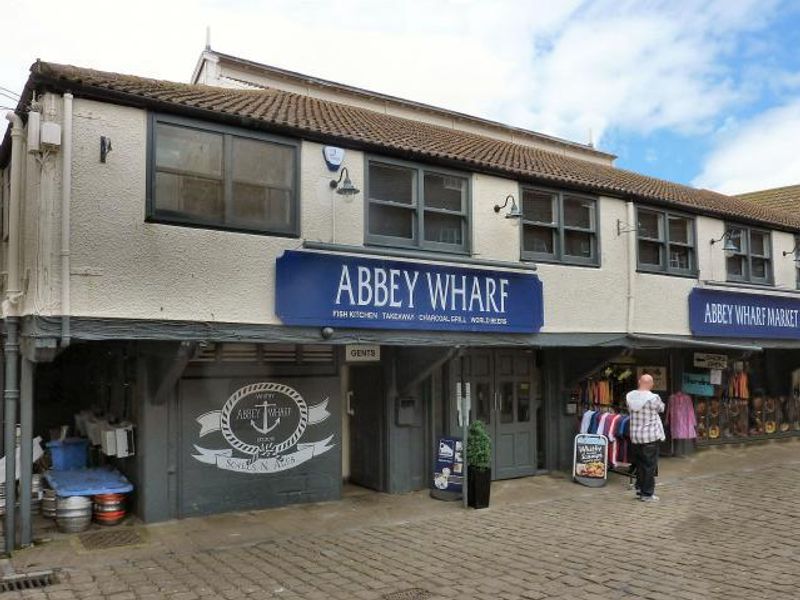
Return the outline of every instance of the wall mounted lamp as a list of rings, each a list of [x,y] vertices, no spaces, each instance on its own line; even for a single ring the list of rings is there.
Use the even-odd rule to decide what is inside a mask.
[[[794,260],[796,264],[800,267],[800,239],[799,238],[794,247],[791,251],[783,251],[783,255],[784,257],[788,255],[794,255]]]
[[[726,258],[730,258],[734,256],[739,249],[737,245],[733,241],[733,237],[737,237],[741,234],[734,234],[734,230],[728,230],[718,239],[711,239],[709,244],[713,245],[724,240],[723,251]]]
[[[345,166],[340,172],[338,180],[334,179],[330,180],[330,184],[331,189],[335,189],[337,194],[347,196],[358,194],[360,190],[354,186],[349,177],[349,172]]]
[[[494,205],[494,212],[498,213],[508,205],[509,201],[512,203],[509,209],[504,218],[511,219],[516,219],[521,217],[522,213],[517,204],[512,194],[508,194],[503,205]]]
[[[618,237],[625,233],[629,233],[637,231],[637,227],[633,225],[626,223],[619,219],[617,219],[617,235]]]

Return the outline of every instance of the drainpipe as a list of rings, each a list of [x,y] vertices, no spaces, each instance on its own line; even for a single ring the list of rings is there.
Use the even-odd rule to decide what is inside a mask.
[[[634,333],[635,303],[635,299],[634,288],[636,272],[636,249],[637,239],[635,228],[631,233],[627,235],[627,297],[626,334],[630,334]],[[627,202],[626,207],[627,215],[626,220],[631,228],[635,227],[636,221],[636,216],[633,202]]]
[[[11,136],[12,150],[10,168],[9,229],[7,264],[6,296],[3,302],[3,311],[6,333],[4,348],[5,352],[4,427],[4,448],[6,472],[5,483],[5,553],[10,554],[14,549],[16,541],[16,409],[19,397],[18,372],[19,364],[18,311],[18,302],[21,295],[19,260],[20,248],[20,208],[22,192],[23,142],[23,126],[21,118],[13,113],[7,113],[6,118],[12,123]]]
[[[63,98],[63,135],[61,152],[62,162],[61,229],[61,276],[62,280],[61,295],[61,348],[64,349],[69,346],[71,340],[70,327],[70,315],[71,311],[70,300],[70,275],[71,271],[70,244],[71,227],[70,223],[71,201],[72,134],[73,98],[72,93],[64,93]]]

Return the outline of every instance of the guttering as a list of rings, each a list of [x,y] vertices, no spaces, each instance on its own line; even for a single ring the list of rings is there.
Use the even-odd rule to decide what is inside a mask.
[[[4,317],[19,315],[17,304],[22,293],[20,278],[20,209],[22,193],[23,142],[24,132],[21,116],[9,111],[5,117],[11,122],[11,164],[8,235],[7,270],[7,277],[3,310]]]
[[[627,250],[626,254],[627,262],[627,296],[626,334],[633,334],[635,321],[635,295],[634,291],[636,271],[637,253],[637,230],[635,227],[636,217],[634,202],[626,202],[627,222],[634,229],[627,234]]]
[[[67,348],[70,343],[70,315],[71,311],[70,300],[71,295],[70,284],[71,263],[70,252],[70,244],[71,226],[70,222],[71,202],[72,133],[73,97],[72,93],[63,93],[63,135],[61,152],[62,164],[61,225],[61,328],[61,348]]]
[[[649,334],[628,334],[627,337],[633,341],[658,342],[690,347],[696,347],[726,349],[748,352],[763,352],[762,346],[730,343],[724,342],[716,342],[671,336],[664,336]]]

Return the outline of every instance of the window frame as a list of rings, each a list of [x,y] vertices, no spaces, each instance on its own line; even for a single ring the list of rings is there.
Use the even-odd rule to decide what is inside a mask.
[[[147,134],[147,191],[145,215],[145,222],[215,230],[264,235],[287,238],[299,238],[302,220],[300,179],[301,163],[300,140],[275,135],[263,132],[196,119],[160,113],[151,112],[148,119]],[[161,123],[172,126],[182,127],[223,136],[222,154],[223,158],[222,173],[223,202],[226,218],[231,209],[230,203],[233,196],[233,137],[270,143],[290,148],[293,154],[294,164],[292,201],[294,206],[293,222],[290,230],[276,230],[268,227],[250,226],[239,223],[218,222],[213,220],[192,217],[169,211],[158,210],[156,206],[156,126]]]
[[[471,255],[473,227],[472,210],[472,174],[417,162],[401,160],[378,155],[365,155],[364,170],[364,217],[363,221],[365,245],[400,248],[408,248],[420,251],[446,254]],[[388,201],[372,200],[370,196],[370,163],[378,163],[393,167],[413,170],[415,174],[413,204],[405,205]],[[466,193],[464,201],[464,210],[460,213],[443,209],[425,207],[424,198],[425,173],[462,178],[466,183]],[[413,238],[408,239],[371,233],[369,229],[370,209],[373,203],[377,205],[402,208],[413,212],[414,220],[412,228]],[[458,246],[450,243],[426,241],[424,237],[425,211],[461,216],[465,221],[463,245]]]
[[[635,205],[635,227],[633,233],[636,237],[636,256],[637,272],[649,273],[690,278],[698,278],[697,220],[695,216],[684,212],[644,205],[645,206]],[[663,238],[657,239],[646,237],[642,237],[639,228],[639,216],[641,211],[659,215],[663,230]],[[671,242],[669,234],[669,221],[671,217],[690,220],[691,225],[692,244],[687,244],[680,242]],[[659,244],[662,250],[663,259],[663,265],[659,266],[641,263],[640,242]],[[688,270],[670,266],[670,245],[674,245],[690,249],[691,256],[691,264]]]
[[[525,262],[533,262],[597,268],[601,267],[600,205],[600,197],[585,193],[526,184],[519,184],[518,191],[518,204],[521,215],[519,222],[520,261]],[[523,197],[526,190],[548,194],[555,196],[555,210],[554,214],[557,220],[556,224],[525,220]],[[577,198],[592,201],[594,208],[592,228],[588,229],[564,225],[564,197]],[[553,254],[524,250],[524,231],[526,225],[541,228],[548,228],[554,231],[556,235]],[[594,238],[594,256],[588,259],[564,254],[565,238],[564,231],[576,231],[593,234]]]
[[[751,226],[725,222],[724,225],[726,233],[733,230],[738,230],[746,235],[746,248],[744,252],[737,252],[734,256],[740,256],[745,258],[745,267],[746,273],[742,276],[731,275],[728,268],[728,257],[725,257],[726,277],[726,281],[734,283],[743,283],[764,286],[774,286],[774,261],[775,257],[774,253],[772,232],[769,230]],[[769,255],[755,255],[752,251],[752,232],[766,235],[767,239],[766,244],[769,251]],[[752,264],[753,258],[766,260],[768,265],[768,272],[766,279],[754,279],[752,275]]]
[[[800,234],[795,234],[794,239],[794,252],[792,258],[794,261],[795,266],[796,282],[796,289],[800,290]]]

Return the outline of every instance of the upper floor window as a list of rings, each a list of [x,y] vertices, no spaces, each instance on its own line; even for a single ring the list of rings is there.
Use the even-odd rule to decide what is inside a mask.
[[[795,237],[795,252],[794,257],[795,261],[796,281],[796,285],[797,289],[800,289],[800,234]]]
[[[367,241],[374,244],[413,247],[430,250],[469,252],[469,178],[457,174],[392,161],[370,160],[368,166],[366,206]]]
[[[637,207],[637,222],[636,233],[638,241],[638,270],[684,275],[692,275],[696,274],[695,228],[694,219],[683,215],[673,213],[668,211]]]
[[[522,253],[522,258],[542,261],[589,265],[599,265],[597,237],[597,202],[595,198],[570,193],[534,188],[522,188]]]
[[[772,283],[772,265],[771,236],[770,232],[741,226],[727,226],[727,230],[730,234],[730,238],[735,250],[732,256],[726,257],[728,281],[767,284]]]
[[[155,116],[152,125],[148,219],[179,224],[265,233],[287,236],[299,235],[299,215],[297,193],[297,144],[253,132],[187,120]]]

